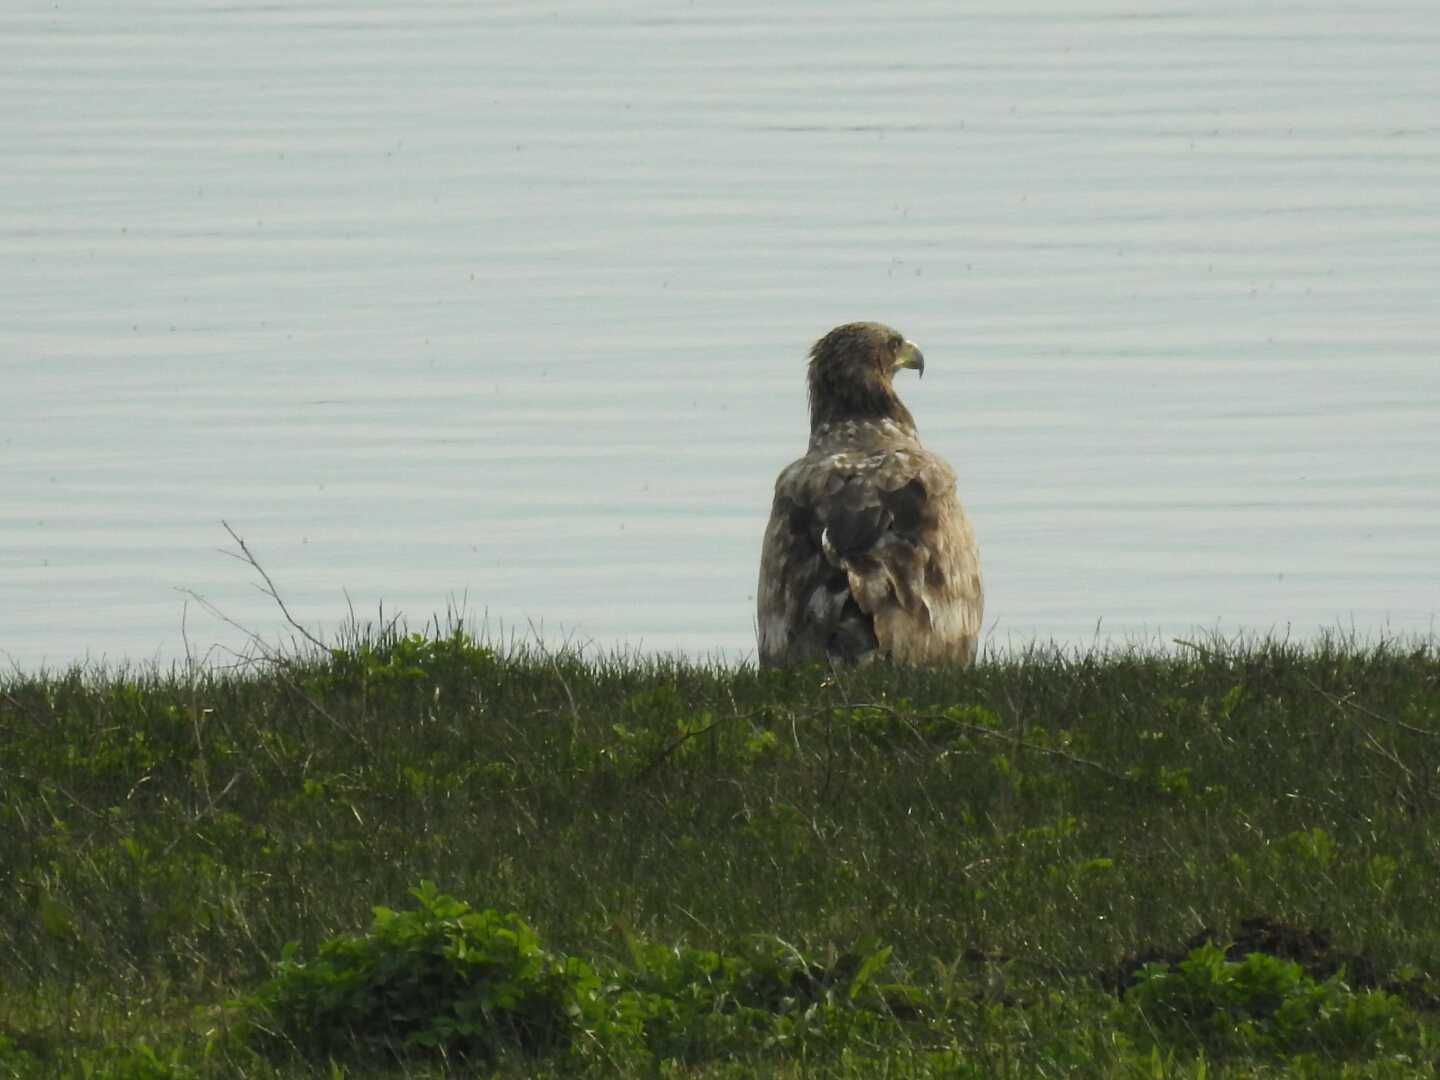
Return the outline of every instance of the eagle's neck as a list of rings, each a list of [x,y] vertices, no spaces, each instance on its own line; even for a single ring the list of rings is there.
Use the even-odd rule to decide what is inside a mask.
[[[889,385],[878,380],[867,384],[817,385],[818,380],[812,378],[810,388],[810,404],[812,440],[824,430],[836,430],[848,425],[881,427],[888,422],[914,437],[916,428],[913,416]]]

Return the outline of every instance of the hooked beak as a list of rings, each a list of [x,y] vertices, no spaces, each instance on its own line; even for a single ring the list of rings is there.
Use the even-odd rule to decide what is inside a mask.
[[[907,368],[916,370],[919,377],[923,377],[925,366],[925,360],[922,352],[913,342],[906,340],[896,355],[895,369]]]

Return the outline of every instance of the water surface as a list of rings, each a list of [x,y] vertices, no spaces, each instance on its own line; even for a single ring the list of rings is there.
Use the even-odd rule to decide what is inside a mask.
[[[404,612],[415,624],[455,602],[494,629],[648,651],[753,656],[753,581],[773,477],[804,445],[803,352],[829,326],[861,317],[891,321],[926,350],[927,378],[901,387],[927,441],[953,461],[982,545],[992,643],[1170,637],[1202,630],[1433,634],[1440,598],[1434,539],[1440,532],[1440,130],[1440,10],[1429,3],[1224,5],[1067,3],[1015,12],[1011,4],[690,4],[186,3],[11,5],[0,16],[8,61],[0,70],[0,270],[5,317],[0,323],[0,649],[21,667],[180,655],[187,589],[267,638],[283,627],[219,524],[228,520],[261,558],[299,619],[324,634],[347,613]],[[193,648],[241,646],[241,634],[191,604],[184,622]]]

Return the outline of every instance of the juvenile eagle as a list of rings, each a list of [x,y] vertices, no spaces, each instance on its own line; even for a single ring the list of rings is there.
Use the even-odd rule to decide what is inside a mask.
[[[947,463],[921,445],[912,415],[898,397],[891,382],[897,369],[911,368],[923,375],[925,358],[917,347],[888,326],[864,321],[836,327],[813,345],[809,363],[810,436],[807,454],[783,470],[776,483],[771,516],[764,536],[757,595],[760,665],[767,667],[822,662],[858,663],[879,657],[910,665],[969,664],[975,657],[982,613],[982,590],[976,541],[956,493],[956,476]]]

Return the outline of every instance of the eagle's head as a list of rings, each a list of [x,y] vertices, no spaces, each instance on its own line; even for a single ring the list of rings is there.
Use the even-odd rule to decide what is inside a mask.
[[[916,346],[890,327],[875,322],[857,322],[836,327],[815,343],[810,353],[809,388],[812,434],[823,425],[850,420],[891,420],[913,429],[913,417],[894,391],[893,376],[900,368],[912,368],[923,376],[924,356]]]

